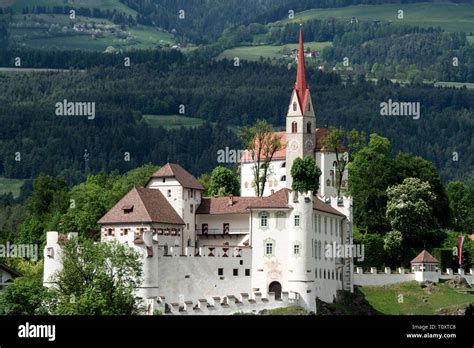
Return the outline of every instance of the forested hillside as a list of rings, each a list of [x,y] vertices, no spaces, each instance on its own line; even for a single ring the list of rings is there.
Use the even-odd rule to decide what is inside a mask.
[[[140,55],[140,63],[124,68],[122,55],[104,55],[103,60],[109,59],[107,66],[90,67],[84,72],[70,72],[51,74],[28,74],[8,73],[0,76],[0,87],[3,92],[0,98],[0,175],[19,178],[31,178],[42,172],[53,174],[62,173],[74,181],[86,170],[93,171],[118,169],[124,171],[146,162],[161,163],[168,160],[178,161],[197,175],[210,170],[215,165],[217,149],[227,146],[234,148],[239,147],[236,135],[227,130],[224,126],[237,126],[251,124],[258,118],[265,118],[275,126],[283,126],[288,102],[295,76],[295,70],[277,65],[245,62],[239,67],[228,61],[211,62],[184,56],[177,51],[168,53]],[[474,99],[473,92],[466,89],[436,88],[424,85],[402,86],[381,79],[377,85],[362,79],[342,82],[336,73],[309,70],[308,75],[317,115],[317,126],[339,126],[378,133],[387,137],[392,141],[394,152],[402,151],[420,155],[434,163],[445,179],[466,179],[473,170]],[[184,115],[222,124],[213,130],[209,124],[196,129],[167,130],[160,128],[151,129],[141,118],[141,114],[177,114],[182,104]],[[96,119],[63,117],[54,115],[54,104],[65,99],[96,102]],[[380,103],[389,100],[420,102],[421,112],[419,121],[408,117],[380,116]],[[130,152],[131,159],[128,163],[123,158],[125,152]],[[22,161],[15,161],[15,152],[21,152]],[[86,149],[89,155],[87,167],[83,157]],[[453,161],[453,152],[458,153],[459,159]],[[114,59],[117,65],[109,65]]]

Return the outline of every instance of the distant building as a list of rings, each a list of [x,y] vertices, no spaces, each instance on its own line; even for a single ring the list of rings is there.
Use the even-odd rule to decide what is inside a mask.
[[[12,282],[16,278],[21,276],[21,274],[10,267],[4,264],[0,264],[0,290],[1,290],[6,286]]]

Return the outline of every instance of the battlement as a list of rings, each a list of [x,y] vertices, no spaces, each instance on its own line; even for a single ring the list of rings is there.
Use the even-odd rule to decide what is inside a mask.
[[[371,286],[391,284],[416,280],[417,281],[426,281],[439,282],[440,279],[451,279],[456,276],[461,276],[466,279],[470,285],[474,285],[474,270],[472,267],[466,275],[465,269],[459,269],[454,273],[452,268],[448,268],[445,273],[439,270],[433,272],[423,271],[408,271],[401,267],[393,273],[390,267],[385,267],[383,271],[378,271],[376,267],[370,267],[370,272],[364,272],[362,267],[356,267],[354,274],[354,285]]]
[[[164,296],[146,299],[147,309],[147,314],[150,315],[158,311],[166,315],[229,315],[240,312],[245,313],[257,313],[264,309],[271,309],[275,308],[299,305],[299,294],[295,293],[282,292],[280,298],[276,298],[275,293],[269,292],[263,295],[260,291],[249,293],[241,293],[237,295],[229,295],[222,297],[217,296],[206,299],[204,298],[193,301],[183,299],[179,302],[168,303]]]

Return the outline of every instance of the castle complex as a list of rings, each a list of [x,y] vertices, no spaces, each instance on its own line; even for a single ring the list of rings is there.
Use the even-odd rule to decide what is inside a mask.
[[[335,170],[336,154],[324,149],[321,140],[327,133],[327,129],[316,127],[316,116],[305,74],[303,38],[300,31],[297,76],[288,109],[285,132],[275,132],[284,146],[276,153],[271,163],[266,187],[262,197],[257,197],[254,190],[255,182],[252,172],[254,161],[248,154],[241,160],[241,197],[204,197],[204,188],[195,177],[177,164],[168,163],[151,176],[144,188],[134,188],[97,222],[101,225],[101,242],[116,241],[130,246],[143,255],[143,281],[137,295],[147,302],[150,313],[155,308],[164,308],[166,312],[192,309],[207,313],[209,308],[234,304],[249,304],[238,308],[245,311],[258,301],[260,308],[291,303],[303,306],[310,311],[316,312],[316,298],[332,303],[338,290],[353,291],[353,269],[352,258],[325,254],[326,245],[352,245],[352,201],[350,197],[337,197]],[[298,193],[291,190],[292,177],[290,172],[294,159],[312,155],[321,170],[319,192]],[[61,244],[58,232],[48,232],[45,250],[44,283],[48,286],[54,285],[54,276],[61,267]],[[343,183],[348,181],[345,172]]]

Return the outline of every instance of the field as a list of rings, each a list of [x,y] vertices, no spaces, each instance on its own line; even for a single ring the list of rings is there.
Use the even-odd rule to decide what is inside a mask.
[[[260,59],[260,57],[274,59],[284,58],[283,52],[289,49],[297,48],[297,44],[287,44],[278,46],[276,45],[245,46],[241,46],[226,50],[219,55],[217,59],[234,59],[234,57],[239,57],[239,59],[245,60],[256,61]],[[319,51],[331,45],[331,42],[306,42],[305,45],[305,49],[309,49]]]
[[[26,15],[14,15],[9,26],[11,41],[18,46],[39,49],[75,49],[99,51],[104,51],[107,47],[111,46],[116,50],[141,49],[150,49],[159,46],[169,46],[174,44],[174,38],[170,33],[145,26],[139,26],[131,28],[123,28],[106,19],[77,16],[73,23],[67,15],[45,14],[30,14]],[[79,27],[74,30],[73,25]]]
[[[23,184],[23,180],[17,179],[13,179],[1,178],[0,176],[0,195],[11,192],[15,198],[19,196],[21,187]]]
[[[469,304],[474,304],[474,294],[467,295],[462,293],[465,289],[450,289],[447,284],[442,282],[435,285],[430,292],[425,288],[421,288],[416,281],[410,282],[381,286],[373,286],[359,287],[367,300],[375,309],[384,314],[389,315],[432,315],[439,314],[441,308],[448,313],[453,313],[459,308]],[[399,299],[402,299],[400,304]]]
[[[434,85],[438,87],[453,87],[460,88],[466,86],[466,88],[470,89],[474,89],[474,83],[454,82],[436,82]]]
[[[372,5],[362,5],[331,9],[313,9],[295,14],[294,19],[286,19],[278,22],[282,24],[290,22],[297,22],[306,21],[312,19],[320,19],[331,18],[350,21],[352,17],[356,17],[360,20],[365,21],[381,20],[382,21],[390,21],[402,24],[407,24],[425,27],[434,26],[438,26],[448,31],[463,31],[467,33],[474,32],[474,5],[466,4],[442,3],[416,3],[414,4],[394,4]],[[404,11],[404,18],[399,20],[397,16],[400,9]]]
[[[49,7],[60,6],[68,6],[74,8],[100,8],[103,10],[111,9],[110,10],[116,9],[117,11],[125,13],[134,16],[136,12],[118,0],[76,0],[72,1],[70,0],[66,1],[60,0],[35,0],[33,4],[31,0],[0,0],[0,7],[12,7],[16,11],[21,11],[23,8],[35,6],[45,6]]]
[[[143,119],[152,127],[163,127],[167,129],[177,128],[182,126],[187,127],[196,127],[204,123],[204,120],[197,118],[190,117],[179,115],[143,115]]]

